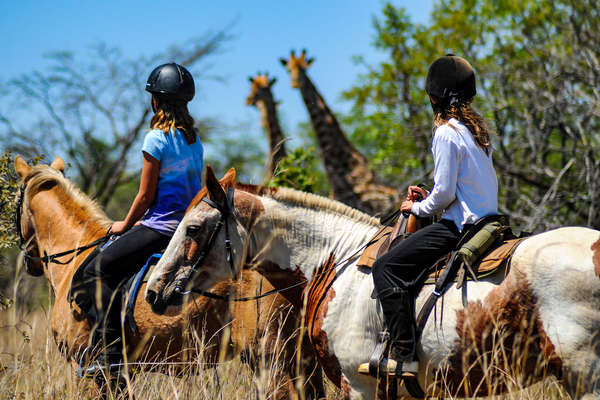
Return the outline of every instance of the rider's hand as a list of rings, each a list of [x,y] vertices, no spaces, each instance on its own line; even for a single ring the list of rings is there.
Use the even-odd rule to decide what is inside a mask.
[[[110,233],[112,234],[119,235],[123,233],[129,229],[129,227],[126,223],[125,221],[117,221],[112,224],[112,225],[110,229]]]
[[[411,200],[407,200],[402,203],[400,208],[402,213],[407,214],[408,214],[411,212],[412,206],[414,202]]]
[[[423,188],[416,186],[409,186],[406,200],[409,201],[415,201],[419,200],[418,196],[420,195],[422,199],[426,198],[427,197],[427,193]]]

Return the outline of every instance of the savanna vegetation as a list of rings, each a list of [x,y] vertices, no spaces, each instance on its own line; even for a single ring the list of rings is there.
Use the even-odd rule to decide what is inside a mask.
[[[453,53],[467,57],[476,68],[478,89],[475,107],[487,118],[493,131],[494,158],[499,180],[501,212],[510,214],[516,228],[539,232],[567,224],[600,228],[600,53],[600,2],[596,0],[437,0],[428,23],[415,23],[400,5],[387,2],[373,19],[373,46],[385,55],[383,62],[374,63],[357,55],[356,60],[366,71],[340,95],[352,104],[351,112],[338,116],[352,142],[369,160],[386,185],[404,190],[407,185],[431,180],[431,112],[423,85],[429,63],[442,54]],[[56,348],[48,328],[49,293],[43,282],[24,275],[18,257],[17,239],[13,218],[18,182],[11,164],[16,153],[36,162],[49,162],[54,155],[62,155],[70,165],[69,176],[87,193],[94,197],[114,219],[123,215],[137,189],[139,171],[131,168],[129,155],[138,147],[151,114],[143,85],[146,74],[158,60],[176,59],[191,69],[200,88],[204,79],[219,79],[217,66],[212,72],[202,72],[210,60],[218,65],[218,55],[232,38],[227,28],[133,61],[115,48],[97,45],[88,54],[54,53],[48,68],[16,77],[2,84],[2,103],[11,108],[0,108],[0,136],[3,144],[0,162],[0,372],[0,398],[88,398],[94,395],[86,382],[76,381],[72,368]],[[146,374],[136,383],[142,398],[216,398],[268,398],[260,389],[265,376],[255,376],[238,359],[234,363],[184,379]],[[220,172],[233,165],[242,179],[264,169],[265,156],[257,144],[265,136],[228,137],[229,125],[196,115],[199,135],[207,145],[207,160]],[[290,186],[323,194],[329,192],[326,179],[311,148],[305,147],[291,151],[268,184]],[[553,380],[507,397],[512,399],[565,398]],[[27,110],[25,119],[8,111],[17,107]],[[309,125],[304,123],[305,140],[311,141]]]

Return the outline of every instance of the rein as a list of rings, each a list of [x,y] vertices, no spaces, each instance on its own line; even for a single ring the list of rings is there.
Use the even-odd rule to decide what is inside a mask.
[[[248,297],[242,297],[232,298],[228,296],[224,296],[194,288],[193,288],[187,293],[193,293],[201,295],[205,297],[227,301],[240,302],[252,301],[288,290],[297,287],[304,285],[308,282],[306,280],[295,284],[281,289],[273,289],[259,295]]]
[[[174,290],[177,294],[185,295],[191,293],[198,294],[209,298],[227,301],[240,302],[251,301],[289,290],[304,285],[310,281],[306,280],[280,289],[273,289],[262,294],[250,297],[233,298],[202,290],[195,288],[186,291],[182,289],[185,285],[191,276],[197,269],[214,243],[215,238],[222,226],[221,222],[227,218],[221,210],[222,215],[219,222],[213,231],[205,248],[189,273],[179,280]],[[358,256],[364,249],[376,241],[378,239],[372,239],[361,246],[352,254],[320,272],[313,275],[312,280],[318,277]],[[228,252],[227,258],[229,262],[232,273],[235,277],[235,270],[233,264],[232,252],[229,239],[228,232],[226,226],[226,248]],[[233,187],[228,188],[228,203],[230,208],[227,212],[232,214],[233,206],[232,198],[233,196]],[[202,200],[215,208],[219,209],[216,203],[208,199],[204,198]],[[192,237],[197,242],[197,237]]]
[[[110,237],[110,230],[102,237],[86,245],[62,252],[48,255],[45,250],[43,258],[29,255],[27,249],[27,242],[24,238],[21,228],[21,223],[24,198],[24,194],[26,189],[27,181],[24,181],[23,185],[21,185],[15,215],[15,221],[16,229],[18,233],[20,242],[19,247],[23,253],[23,257],[27,262],[31,261],[36,262],[40,261],[46,264],[53,263],[61,265],[65,265],[71,262],[77,255],[86,250],[106,242]],[[56,259],[59,258],[74,253],[73,257],[67,261],[62,262]]]

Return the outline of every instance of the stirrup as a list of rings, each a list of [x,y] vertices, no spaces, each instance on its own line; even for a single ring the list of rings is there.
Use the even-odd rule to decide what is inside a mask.
[[[398,362],[396,373],[398,377],[403,379],[410,378],[416,378],[418,375],[419,365],[419,361],[415,360],[410,361]]]
[[[84,369],[87,368],[83,366],[87,363],[85,363],[85,359],[87,354],[90,350],[92,346],[87,346],[83,351],[80,357],[78,362],[77,375],[80,379],[84,377]]]
[[[418,377],[419,361],[411,361],[399,362],[390,358],[384,358],[379,364],[378,372],[379,376],[386,375],[390,377],[397,377],[401,379],[415,379]],[[358,369],[358,373],[370,376],[369,363],[361,363]]]
[[[92,364],[85,368],[81,372],[81,378],[94,378],[100,375],[103,375],[107,377],[117,377],[122,375],[124,365],[122,363],[116,364],[101,363],[96,359]],[[79,376],[79,370],[78,373]]]
[[[94,378],[100,374],[114,377],[119,376],[123,372],[124,366],[123,362],[115,363],[109,363],[108,360],[103,360],[101,363],[99,359],[105,358],[99,356],[89,364],[89,360],[86,360],[87,353],[91,351],[92,346],[87,346],[83,351],[78,363],[77,374],[78,378]]]
[[[389,360],[385,356],[389,350],[390,335],[388,331],[385,330],[378,333],[376,346],[370,358],[368,363],[364,363],[359,366],[358,372],[362,374],[370,375],[377,378],[380,372],[388,371],[392,365],[388,366],[388,361],[396,362],[393,360]]]
[[[385,358],[379,362],[375,377],[386,375],[392,377],[396,376],[397,365],[398,365],[396,360],[388,358]],[[370,363],[361,363],[357,371],[361,374],[373,376],[370,372]]]

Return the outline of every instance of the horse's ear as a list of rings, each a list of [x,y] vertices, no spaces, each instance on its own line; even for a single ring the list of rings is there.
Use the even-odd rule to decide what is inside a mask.
[[[234,168],[232,166],[227,172],[219,182],[225,188],[232,186],[234,186],[235,181],[236,177],[236,172]]]
[[[220,205],[226,205],[226,196],[225,192],[223,188],[217,179],[211,166],[207,164],[206,171],[205,180],[210,199]]]
[[[14,161],[14,166],[17,173],[21,178],[24,178],[29,172],[31,168],[30,167],[27,163],[21,156],[17,156]]]
[[[61,158],[57,156],[56,156],[54,160],[51,164],[51,167],[61,172],[62,173],[64,173],[65,165],[64,160]]]

